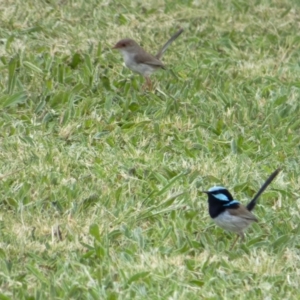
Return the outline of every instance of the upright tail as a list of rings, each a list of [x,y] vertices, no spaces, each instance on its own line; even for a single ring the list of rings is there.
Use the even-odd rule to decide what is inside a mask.
[[[158,52],[155,56],[156,58],[160,60],[164,53],[172,42],[183,32],[183,29],[182,28],[174,34],[163,46]]]
[[[265,182],[257,193],[251,201],[246,207],[249,211],[252,211],[254,208],[258,199],[260,196],[268,186],[271,183],[281,170],[279,167],[278,169],[273,172]]]

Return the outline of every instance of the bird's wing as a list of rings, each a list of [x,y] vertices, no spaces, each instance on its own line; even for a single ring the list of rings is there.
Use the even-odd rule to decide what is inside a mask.
[[[150,65],[155,67],[159,67],[164,69],[165,67],[163,63],[159,60],[153,56],[145,52],[137,54],[136,53],[135,59],[137,63],[141,63]]]
[[[247,208],[241,205],[238,208],[234,209],[228,209],[229,213],[234,216],[238,216],[239,217],[250,221],[257,222],[258,220]]]

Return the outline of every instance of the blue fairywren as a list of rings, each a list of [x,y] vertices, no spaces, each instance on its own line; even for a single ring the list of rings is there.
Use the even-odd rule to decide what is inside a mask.
[[[202,191],[208,195],[209,213],[211,217],[217,225],[226,230],[239,234],[231,247],[231,250],[240,236],[242,241],[244,238],[244,230],[253,222],[257,222],[257,219],[251,211],[253,210],[256,204],[259,197],[273,180],[277,176],[281,169],[277,169],[272,173],[254,197],[248,204],[247,206],[244,206],[237,201],[233,197],[227,189],[223,187],[219,186],[212,187],[207,191]]]

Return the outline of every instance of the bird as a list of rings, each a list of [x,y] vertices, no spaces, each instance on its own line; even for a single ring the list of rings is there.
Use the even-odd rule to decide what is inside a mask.
[[[282,169],[278,168],[272,173],[259,190],[254,197],[246,206],[242,205],[239,201],[235,200],[230,192],[224,187],[220,186],[216,186],[212,187],[207,191],[201,191],[208,195],[208,208],[210,216],[218,226],[228,231],[233,232],[239,234],[235,240],[230,249],[232,249],[239,238],[244,242],[244,231],[254,222],[258,222],[258,220],[252,212],[256,205],[259,197],[274,179]]]
[[[160,61],[163,55],[171,43],[184,31],[181,27],[160,49],[155,56],[152,55],[147,52],[136,42],[132,39],[128,38],[123,39],[117,42],[113,47],[113,49],[117,49],[122,53],[124,60],[126,66],[134,72],[138,73],[144,77],[146,81],[145,86],[150,89],[152,88],[152,83],[150,79],[150,75],[154,72],[159,69],[166,69],[165,65]]]

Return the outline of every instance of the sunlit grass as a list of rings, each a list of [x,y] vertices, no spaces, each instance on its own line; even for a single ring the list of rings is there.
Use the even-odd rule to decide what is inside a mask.
[[[7,1],[1,2],[0,41],[0,149],[1,183],[0,218],[0,299],[285,299],[299,299],[299,147],[300,143],[299,98],[299,5],[297,1],[262,1],[255,4],[248,1],[150,1],[146,4],[138,1],[24,1]],[[225,185],[242,203],[247,203],[265,180],[279,166],[282,171],[261,198],[254,212],[260,221],[247,231],[246,242],[228,251],[235,236],[215,226],[208,216],[206,197],[200,192],[216,184]],[[142,90],[143,79],[124,67],[121,55],[110,48],[121,38],[132,37],[153,54],[181,26],[185,31],[165,53],[163,60],[168,69],[152,75],[157,89],[149,93]]]

